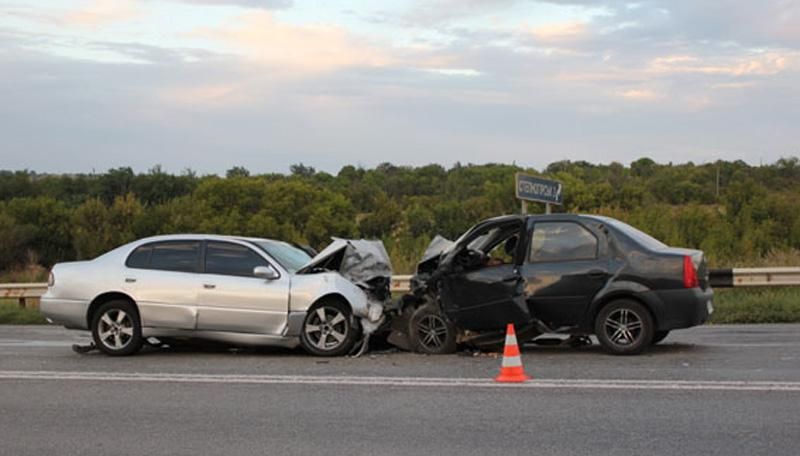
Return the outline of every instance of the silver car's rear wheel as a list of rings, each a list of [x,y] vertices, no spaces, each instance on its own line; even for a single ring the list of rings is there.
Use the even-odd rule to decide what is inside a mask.
[[[138,313],[132,303],[120,300],[107,302],[99,308],[92,319],[92,332],[95,345],[106,354],[118,356],[130,355],[138,351],[143,343]]]
[[[356,329],[353,324],[353,320],[349,308],[341,302],[331,300],[315,305],[308,313],[302,328],[301,343],[308,352],[320,356],[336,356],[346,354],[352,349],[356,339]]]

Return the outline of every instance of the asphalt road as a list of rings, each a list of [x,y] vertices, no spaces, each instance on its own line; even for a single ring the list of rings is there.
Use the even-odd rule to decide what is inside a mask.
[[[79,356],[68,348],[74,341],[86,341],[85,335],[52,327],[0,327],[0,455],[252,454],[411,455],[533,454],[800,455],[800,325],[757,325],[749,326],[708,326],[677,332],[647,354],[636,357],[613,357],[597,348],[524,347],[523,362],[534,380],[521,386],[499,386],[491,381],[501,360],[490,354],[433,357],[399,352],[376,353],[360,358],[322,359],[287,350],[150,350],[131,358],[110,358],[94,353]]]

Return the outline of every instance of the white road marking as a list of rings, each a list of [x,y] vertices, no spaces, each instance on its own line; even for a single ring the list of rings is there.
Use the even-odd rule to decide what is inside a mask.
[[[94,381],[195,383],[252,384],[350,385],[359,386],[432,387],[508,388],[544,389],[551,388],[584,389],[663,390],[727,391],[786,392],[800,392],[800,382],[756,381],[698,381],[676,380],[604,380],[582,379],[535,379],[526,383],[516,384],[495,383],[492,379],[468,378],[385,377],[321,376],[289,375],[237,375],[162,373],[116,373],[94,372],[42,371],[0,371],[0,380]]]

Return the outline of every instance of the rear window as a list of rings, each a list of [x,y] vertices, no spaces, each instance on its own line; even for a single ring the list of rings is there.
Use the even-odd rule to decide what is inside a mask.
[[[152,251],[152,245],[145,245],[137,248],[130,254],[126,262],[126,266],[133,268],[145,268],[148,266],[150,259],[150,255]]]
[[[132,252],[126,261],[126,265],[131,268],[150,269],[183,272],[198,272],[198,268],[200,255],[200,242],[196,241],[167,241],[144,245],[139,247]]]
[[[650,250],[660,250],[668,247],[667,245],[653,237],[630,225],[615,219],[607,218],[606,221],[615,228],[638,244]]]

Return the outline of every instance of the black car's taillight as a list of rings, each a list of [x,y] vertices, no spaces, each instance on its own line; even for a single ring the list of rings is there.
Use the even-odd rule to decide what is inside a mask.
[[[684,256],[683,271],[683,283],[685,288],[694,288],[699,286],[699,282],[697,272],[691,257],[687,255],[688,256]]]

